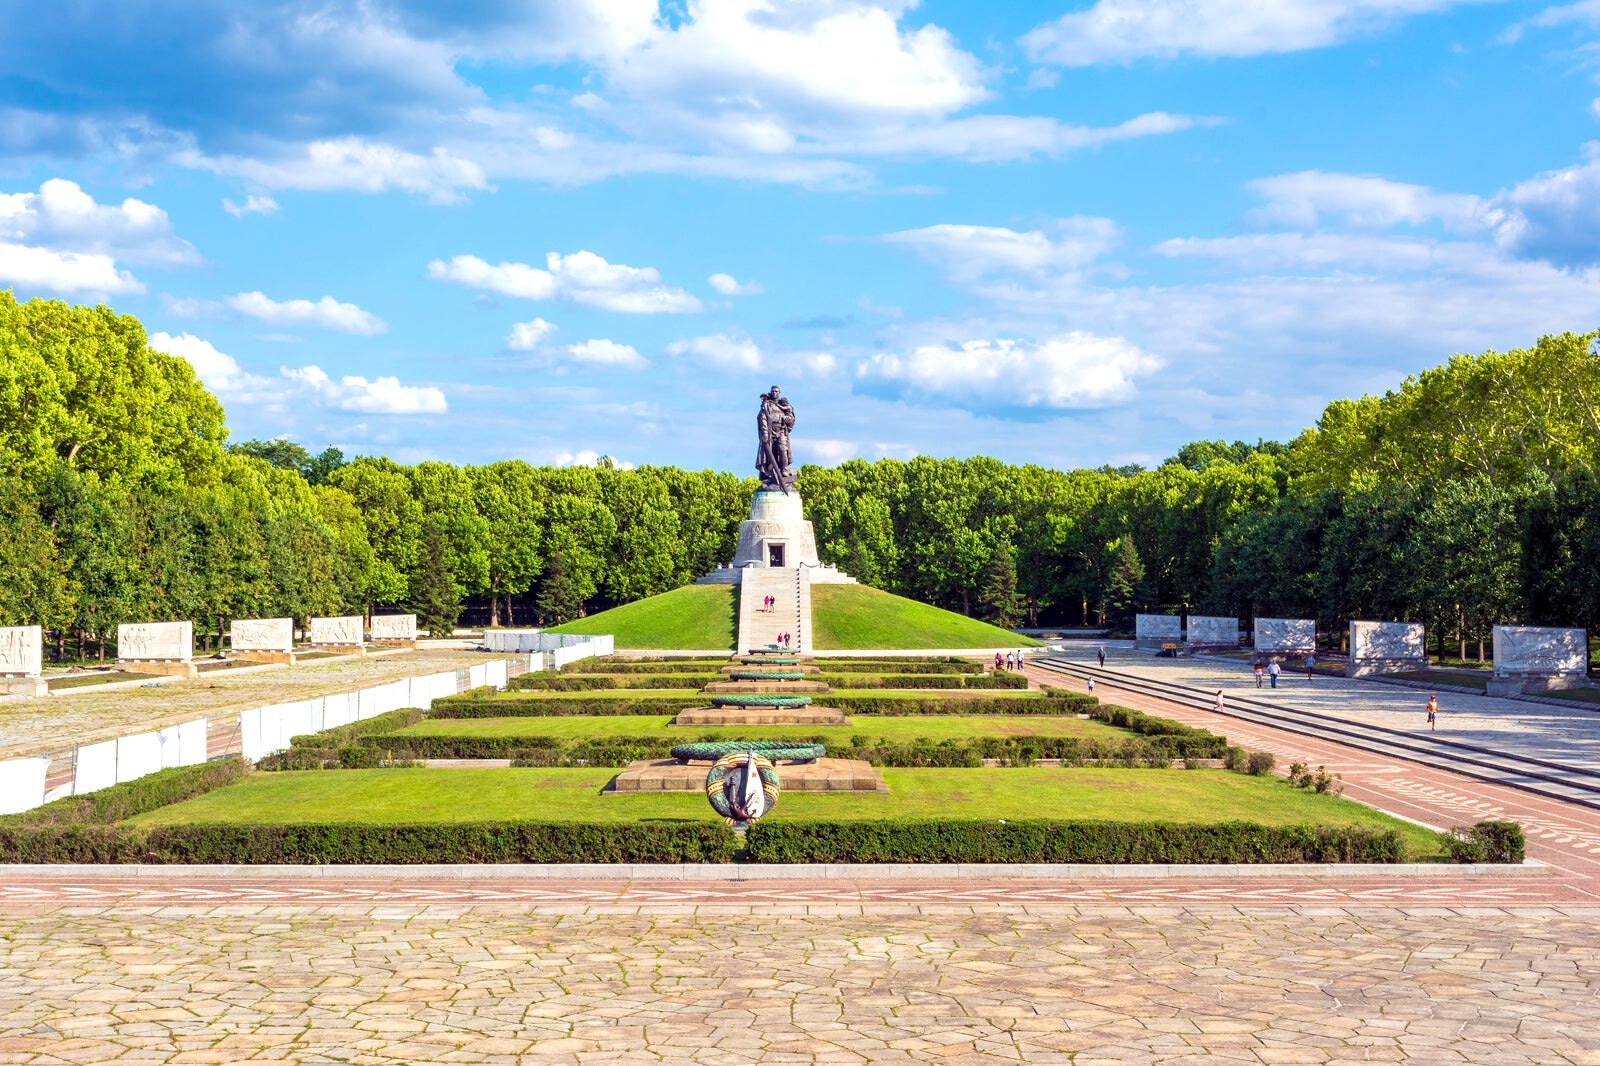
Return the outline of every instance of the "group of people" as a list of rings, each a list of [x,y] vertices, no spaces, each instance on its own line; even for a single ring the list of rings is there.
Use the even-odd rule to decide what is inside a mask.
[[[784,632],[775,637],[775,643],[786,649],[790,647],[792,639],[792,635],[788,632]]]
[[[763,611],[768,613],[772,612],[775,608],[776,601],[775,597],[771,595],[766,595],[763,600]]]
[[[1260,689],[1264,686],[1264,682],[1270,682],[1270,687],[1275,689],[1282,670],[1281,666],[1276,658],[1266,662],[1258,658],[1254,661],[1253,668],[1256,688]],[[1304,661],[1304,665],[1308,682],[1315,678],[1315,654],[1306,654]]]
[[[1019,671],[1024,667],[1024,653],[1019,650],[1015,652],[1008,652],[1002,653],[996,650],[994,658],[994,670]]]

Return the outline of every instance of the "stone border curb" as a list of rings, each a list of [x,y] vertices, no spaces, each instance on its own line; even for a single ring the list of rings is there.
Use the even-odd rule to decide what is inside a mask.
[[[243,877],[266,878],[460,880],[628,880],[653,881],[880,880],[1044,879],[1110,880],[1304,877],[1461,879],[1543,877],[1552,873],[1547,865],[1531,860],[1520,865],[1458,864],[1006,864],[487,864],[322,865],[0,864],[0,879],[67,878],[103,879],[146,878],[190,879]]]

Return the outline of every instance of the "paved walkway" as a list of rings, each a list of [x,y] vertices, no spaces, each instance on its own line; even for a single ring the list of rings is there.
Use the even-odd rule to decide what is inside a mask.
[[[1550,872],[1512,877],[1262,876],[983,881],[541,882],[482,878],[385,880],[249,876],[21,877],[0,871],[0,1063],[130,1062],[467,1063],[1018,1062],[1107,1066],[1114,1063],[1600,1063],[1600,812],[1151,699],[1118,695],[1116,700],[1218,730],[1246,745],[1344,772],[1348,795],[1437,826],[1505,814],[1530,826],[1530,851]]]

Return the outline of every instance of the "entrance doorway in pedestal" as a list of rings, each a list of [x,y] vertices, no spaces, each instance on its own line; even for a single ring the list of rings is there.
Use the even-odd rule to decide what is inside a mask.
[[[768,545],[768,567],[781,568],[785,566],[785,545],[781,543]]]

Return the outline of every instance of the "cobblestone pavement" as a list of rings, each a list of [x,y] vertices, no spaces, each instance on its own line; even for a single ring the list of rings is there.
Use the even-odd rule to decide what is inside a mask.
[[[1147,652],[1108,648],[1107,668],[1161,681],[1185,685],[1211,695],[1222,689],[1226,698],[1245,697],[1290,710],[1303,710],[1356,722],[1412,732],[1419,737],[1429,737],[1424,711],[1430,691],[1372,681],[1319,675],[1309,681],[1303,672],[1285,671],[1276,688],[1256,688],[1249,662],[1205,659],[1162,659]],[[1600,773],[1600,704],[1555,705],[1441,690],[1437,737],[1550,760]],[[1074,648],[1064,655],[1086,665],[1094,660],[1092,648]],[[1048,684],[1049,675],[1034,670]]]
[[[1291,875],[964,881],[833,880],[760,882],[560,881],[230,876],[25,876],[0,870],[0,1063],[600,1063],[841,1063],[898,1061],[1072,1063],[1600,1063],[1600,812],[1155,700],[1118,694],[1116,700],[1226,732],[1240,743],[1344,772],[1347,795],[1434,826],[1507,815],[1529,826],[1531,855],[1549,866],[1545,875],[1459,877]]]
[[[43,916],[0,917],[0,1062],[292,1063],[875,1062],[1181,1063],[1204,1060],[1261,1063],[1451,1062],[1599,1064],[1600,907],[1575,909],[1055,907],[1039,910],[1000,905],[929,913],[910,906],[871,914],[594,914],[581,909],[270,907],[136,909],[68,908]]]
[[[425,648],[421,650],[375,652],[365,656],[307,662],[291,668],[250,669],[237,674],[203,674],[195,679],[163,683],[149,687],[119,687],[106,692],[89,688],[64,690],[49,697],[23,700],[0,700],[0,758],[46,752],[146,728],[156,728],[204,716],[355,690],[403,678],[480,664],[496,657],[454,648]]]

